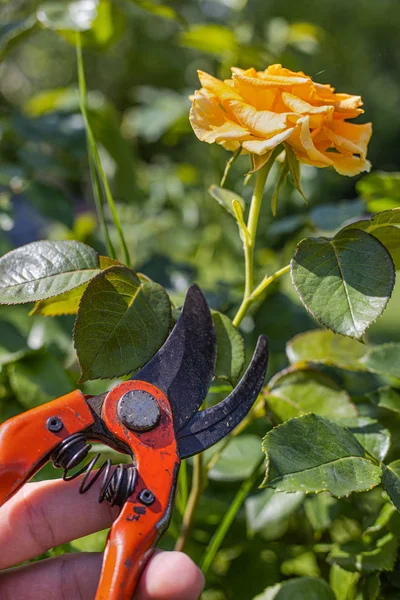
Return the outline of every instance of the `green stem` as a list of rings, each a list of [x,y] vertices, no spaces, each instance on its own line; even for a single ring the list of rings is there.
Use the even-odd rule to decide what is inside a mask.
[[[205,552],[201,568],[204,574],[207,573],[225,537],[241,506],[250,492],[258,477],[260,472],[260,468],[264,461],[264,459],[260,460],[250,476],[242,484],[232,502],[228,510],[225,514],[210,542]]]
[[[80,95],[80,107],[85,124],[88,142],[88,151],[90,158],[91,173],[95,172],[96,178],[92,176],[92,180],[97,210],[102,229],[105,234],[105,238],[108,250],[113,258],[116,258],[115,252],[110,239],[108,228],[104,213],[103,200],[100,193],[101,188],[100,183],[102,184],[108,205],[117,231],[125,262],[127,266],[131,266],[131,260],[119,218],[109,184],[102,165],[97,146],[88,118],[87,103],[87,88],[84,70],[82,50],[80,33],[76,32],[76,45],[78,76]]]
[[[183,519],[181,532],[175,545],[175,550],[180,551],[184,549],[189,537],[193,524],[195,514],[203,487],[203,456],[201,453],[194,456],[193,463],[193,475],[191,491],[189,497]]]
[[[104,206],[102,197],[101,192],[101,187],[96,169],[91,153],[89,151],[89,165],[94,199],[103,237],[105,241],[108,255],[112,258],[116,258],[116,252],[111,240],[104,211]]]
[[[254,284],[254,252],[258,222],[266,180],[274,162],[276,156],[272,155],[270,159],[258,172],[255,186],[251,202],[247,226],[248,235],[244,237],[243,243],[245,259],[245,290],[243,299],[240,307],[232,323],[238,327],[243,319],[251,303],[250,298]]]
[[[250,296],[250,301],[253,302],[266,290],[268,286],[272,284],[276,279],[290,271],[290,264],[289,264],[279,270],[270,276],[264,278],[262,282],[256,287]]]

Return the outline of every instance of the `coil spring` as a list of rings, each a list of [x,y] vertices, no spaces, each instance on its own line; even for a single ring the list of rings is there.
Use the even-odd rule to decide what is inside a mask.
[[[112,467],[112,463],[110,459],[106,460],[94,474],[93,471],[100,457],[100,453],[96,454],[92,459],[75,473],[70,474],[70,471],[81,463],[87,456],[92,446],[86,443],[85,435],[81,433],[77,433],[62,441],[51,457],[53,462],[54,467],[63,469],[63,477],[64,481],[70,481],[85,473],[79,488],[79,494],[85,494],[103,474],[103,478],[101,483],[98,500],[101,504],[105,499],[112,506],[116,505],[122,507],[134,490],[137,478],[137,469],[132,465],[127,465],[119,464],[111,473]]]

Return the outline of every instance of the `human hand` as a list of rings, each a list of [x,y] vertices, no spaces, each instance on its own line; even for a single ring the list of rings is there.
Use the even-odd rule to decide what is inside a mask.
[[[0,600],[15,598],[19,600],[61,600],[88,600],[94,598],[102,562],[102,553],[80,553],[64,555],[15,568],[10,567],[39,555],[51,548],[108,527],[118,515],[119,509],[110,507],[107,503],[98,504],[96,489],[92,489],[83,496],[78,493],[79,480],[67,482],[56,480],[25,485],[11,500],[0,509],[0,569],[7,569],[0,573]],[[201,572],[187,555],[177,552],[156,552],[149,562],[141,577],[135,598],[139,600],[198,600],[205,581]]]

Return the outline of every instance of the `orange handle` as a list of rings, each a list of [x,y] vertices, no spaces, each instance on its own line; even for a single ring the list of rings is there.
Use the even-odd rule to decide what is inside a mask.
[[[109,430],[117,437],[128,445],[135,457],[138,477],[134,492],[125,504],[118,518],[112,526],[106,548],[96,600],[131,600],[142,571],[151,555],[154,546],[168,525],[171,514],[180,461],[177,449],[172,420],[171,410],[167,399],[163,393],[149,383],[137,381],[127,381],[112,389],[105,399],[103,407],[103,418]],[[161,413],[160,422],[153,430],[141,433],[130,431],[118,421],[116,406],[121,396],[130,390],[142,390],[154,395],[159,405]]]
[[[61,441],[73,434],[85,429],[94,422],[93,416],[85,400],[84,394],[78,389],[51,402],[28,411],[16,417],[10,419],[0,426],[0,506],[4,503],[47,462],[51,453]],[[56,432],[50,431],[47,426],[47,420],[53,417],[59,418],[62,423],[62,428]]]
[[[148,507],[139,500],[141,492],[147,489],[143,480],[138,482],[135,492],[124,506],[118,518],[111,529],[106,548],[98,590],[95,600],[131,600],[142,572],[153,552],[155,545],[168,526],[171,513],[174,490],[174,482],[172,477],[164,471],[164,477],[159,477],[159,485],[154,503]],[[175,476],[177,476],[179,465],[177,464]],[[165,502],[167,502],[167,510],[165,510]]]

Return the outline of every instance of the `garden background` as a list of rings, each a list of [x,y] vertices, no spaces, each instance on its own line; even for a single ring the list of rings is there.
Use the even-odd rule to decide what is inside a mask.
[[[302,167],[302,184],[309,204],[288,183],[282,191],[276,220],[265,203],[261,217],[256,257],[257,273],[273,272],[289,262],[298,241],[312,233],[331,235],[347,221],[374,212],[400,206],[400,91],[399,0],[305,0],[184,0],[160,4],[146,0],[100,0],[91,29],[82,35],[90,120],[117,205],[135,268],[164,286],[178,306],[190,282],[198,281],[212,307],[232,316],[241,300],[243,281],[243,255],[235,221],[208,193],[209,186],[220,181],[228,155],[222,148],[199,143],[188,122],[189,94],[199,87],[196,71],[200,69],[222,78],[229,76],[229,66],[264,68],[277,62],[294,71],[302,70],[321,83],[330,82],[337,90],[363,96],[366,121],[372,121],[374,131],[368,154],[373,166],[372,174],[355,178],[340,177],[333,170]],[[0,253],[38,239],[73,239],[87,243],[104,254],[91,191],[84,122],[80,113],[77,86],[76,50],[63,4],[15,0],[1,3],[0,54]],[[315,522],[327,506],[305,505],[298,497],[287,507],[269,505],[268,515],[253,501],[240,511],[209,571],[205,600],[252,599],[270,585],[294,576],[329,577],[330,565],[321,560],[316,543],[327,541]],[[0,421],[76,388],[78,370],[71,339],[73,317],[28,316],[30,308],[1,306],[0,317]],[[208,487],[202,498],[187,551],[199,563],[215,529],[243,480],[250,475],[261,454],[259,439],[268,429],[268,416],[256,422],[212,468]],[[270,376],[287,365],[286,343],[296,335],[319,326],[305,311],[286,276],[271,288],[255,312],[243,321],[242,330],[249,358],[259,332],[268,334],[271,346]],[[384,315],[367,331],[369,343],[400,341],[400,287],[398,283]],[[339,518],[329,517],[330,536],[340,544],[358,521],[347,500]],[[252,190],[242,184],[248,158],[240,157],[229,173],[229,188],[249,199]],[[52,552],[101,549],[105,539],[104,531]],[[400,583],[384,576],[385,598],[398,597]],[[356,396],[374,388],[364,378],[359,391],[353,378],[348,391]],[[6,357],[26,346],[38,352],[10,362]],[[86,382],[82,389],[90,394],[104,391],[105,382]],[[178,516],[162,546],[173,547],[179,522]],[[39,476],[58,476],[50,467]],[[270,179],[266,194],[273,189],[274,177]]]

